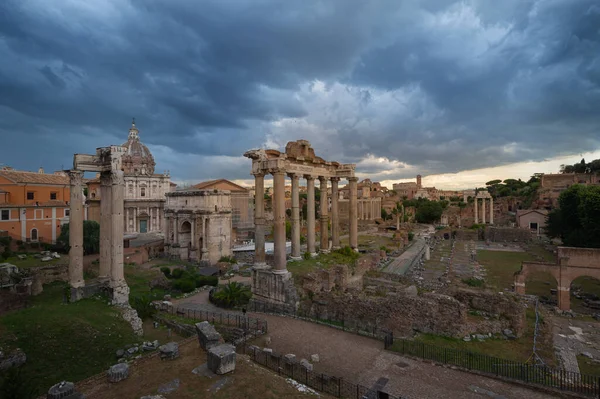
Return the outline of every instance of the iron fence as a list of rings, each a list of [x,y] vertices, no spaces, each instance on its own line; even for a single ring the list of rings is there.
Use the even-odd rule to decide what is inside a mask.
[[[344,317],[338,318],[320,317],[288,305],[278,304],[253,300],[248,304],[248,311],[259,313],[272,314],[300,319],[357,334],[378,339],[383,341],[390,332],[390,330],[371,323],[362,323],[354,319],[347,319]]]
[[[171,305],[161,304],[159,310],[163,312],[191,319],[202,321],[208,321],[213,324],[218,324],[242,329],[252,331],[260,331],[261,334],[266,334],[268,330],[268,324],[266,320],[258,318],[246,316],[241,314],[226,313],[209,311],[185,308],[175,307]]]
[[[288,377],[315,390],[340,398],[355,399],[374,399],[379,398],[402,399],[402,397],[393,395],[380,391],[376,391],[361,385],[349,382],[339,377],[334,377],[313,371],[303,366],[294,360],[289,360],[278,354],[264,352],[255,346],[239,345],[237,348],[237,352],[242,354],[249,355],[254,362],[266,367],[282,376]]]
[[[581,394],[587,396],[600,398],[600,377],[561,370],[543,365],[528,364],[457,349],[440,347],[422,342],[403,339],[393,339],[393,334],[385,338],[385,348],[405,355],[433,361],[438,363],[452,365],[463,369],[485,373],[490,375],[561,390]]]

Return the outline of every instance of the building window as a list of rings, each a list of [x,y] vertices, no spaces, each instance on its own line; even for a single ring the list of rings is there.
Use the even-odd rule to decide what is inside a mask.
[[[533,230],[537,231],[538,227],[538,223],[530,222],[530,229]]]
[[[128,190],[129,190],[129,194],[131,194],[132,196],[133,192],[133,185],[130,184]]]
[[[67,217],[70,215],[70,209],[64,209],[64,216]]]
[[[141,197],[145,197],[145,188],[141,188]]]
[[[38,239],[38,230],[34,228],[34,229],[31,230],[31,241],[37,241]]]
[[[34,200],[34,192],[27,192],[27,200]]]
[[[43,209],[36,209],[35,212],[35,219],[42,219],[43,217]]]
[[[6,209],[5,209],[1,211],[1,220],[3,221],[10,220],[10,210]]]
[[[55,192],[51,192],[50,195],[50,200],[56,200],[57,198],[57,193]]]

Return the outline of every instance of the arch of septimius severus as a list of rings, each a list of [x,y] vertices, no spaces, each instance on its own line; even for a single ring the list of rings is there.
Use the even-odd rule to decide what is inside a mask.
[[[292,243],[291,258],[301,259],[300,240],[300,219],[299,182],[300,178],[306,179],[307,191],[307,253],[316,254],[315,231],[315,179],[320,181],[320,229],[321,235],[319,248],[321,252],[327,252],[329,248],[328,226],[329,222],[327,192],[328,182],[331,182],[332,193],[331,204],[331,241],[333,250],[340,247],[340,240],[338,194],[338,182],[342,179],[348,179],[350,188],[349,209],[350,230],[348,235],[351,248],[357,249],[357,179],[354,164],[341,164],[337,162],[328,162],[316,156],[309,142],[304,139],[287,143],[285,153],[275,150],[250,150],[243,155],[252,159],[252,173],[255,178],[255,264],[253,276],[253,291],[255,295],[271,301],[293,304],[295,300],[291,280],[291,274],[287,270],[285,224],[285,180],[286,174],[292,181]],[[272,269],[266,265],[265,254],[264,177],[268,174],[273,174],[274,248],[274,265]]]

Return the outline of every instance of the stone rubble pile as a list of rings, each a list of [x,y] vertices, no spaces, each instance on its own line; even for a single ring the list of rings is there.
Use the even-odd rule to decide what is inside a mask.
[[[176,358],[179,357],[179,351],[178,344],[175,342],[170,342],[164,345],[163,345],[158,348],[160,352],[161,359],[165,360],[171,360]]]

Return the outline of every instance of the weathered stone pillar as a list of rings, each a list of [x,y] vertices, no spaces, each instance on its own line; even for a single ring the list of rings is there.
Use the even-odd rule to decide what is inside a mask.
[[[69,226],[69,243],[70,247],[69,256],[69,282],[72,288],[78,288],[85,285],[83,274],[83,208],[83,195],[82,186],[83,172],[76,170],[69,171],[70,185],[70,203]]]
[[[196,231],[195,227],[197,222],[195,213],[194,215],[193,213],[191,216],[191,235],[190,240],[192,249],[197,249],[198,245],[197,247],[198,240],[197,240],[195,231]]]
[[[349,226],[350,224],[349,239],[350,247],[356,250],[358,247],[358,231],[357,208],[357,185],[358,177],[350,177],[348,179],[350,187],[349,210]]]
[[[482,198],[482,224],[485,224],[486,222],[486,215],[485,198]]]
[[[138,208],[137,207],[133,207],[135,208],[132,208],[133,214],[133,233],[138,232],[137,219]]]
[[[165,224],[164,228],[163,229],[164,231],[165,243],[170,245],[171,243],[172,245],[171,239],[171,235],[170,218],[168,214],[165,214],[164,220]]]
[[[285,202],[285,174],[283,170],[277,170],[273,172],[274,187],[273,185],[273,199],[274,221],[274,273],[286,273],[286,255]]]
[[[316,256],[315,247],[315,200],[314,181],[314,177],[307,175],[305,177],[307,181],[307,250],[312,256]]]
[[[299,187],[299,176],[293,173],[288,175],[291,179],[292,183],[292,190],[291,194],[292,200],[292,240],[291,259],[301,259],[300,236],[300,230]]]
[[[102,172],[100,178],[100,236],[99,249],[100,253],[99,264],[99,279],[109,279],[111,275],[111,249],[112,243],[111,236],[112,232],[111,228],[112,222],[112,182],[110,172]]]
[[[202,259],[204,259],[205,254],[208,252],[207,247],[207,240],[208,242],[207,235],[207,231],[206,227],[207,221],[207,217],[203,216],[202,232],[203,236],[202,235],[203,240],[202,251]],[[264,255],[264,244],[263,246],[263,257]],[[263,238],[264,240],[264,236],[263,234]]]
[[[525,286],[526,276],[521,274],[517,274],[516,276],[515,274],[515,283],[514,281],[515,288],[515,292],[520,295],[525,295],[526,291]]]
[[[478,224],[479,223],[478,218],[478,200],[475,196],[474,201],[474,217],[475,219],[474,224]]]
[[[494,223],[493,219],[494,213],[493,215],[494,210],[493,205],[493,198],[490,198],[490,210],[489,219],[489,223],[492,224]]]
[[[111,171],[112,184],[111,191],[112,213],[111,240],[111,285],[121,285],[124,280],[123,261],[123,232],[124,186],[124,181],[123,170]]]
[[[264,186],[264,174],[254,174],[255,178],[255,256],[254,263],[258,266],[266,266],[265,257],[265,227],[264,204],[264,197],[265,193]],[[207,242],[205,234],[203,237],[203,243]]]
[[[173,219],[173,231],[174,229],[173,241],[176,245],[177,244],[179,243],[178,238],[178,232],[179,224],[178,217],[177,213],[175,213]]]
[[[332,191],[331,214],[332,226],[331,224],[332,242],[332,249],[340,249],[339,234],[339,206],[338,202],[339,198],[338,185],[339,178],[335,177],[331,179]]]
[[[329,252],[328,221],[329,223],[328,208],[327,183],[327,178],[321,176],[319,177],[320,183],[320,210],[321,232],[320,248],[320,252],[325,253]]]

